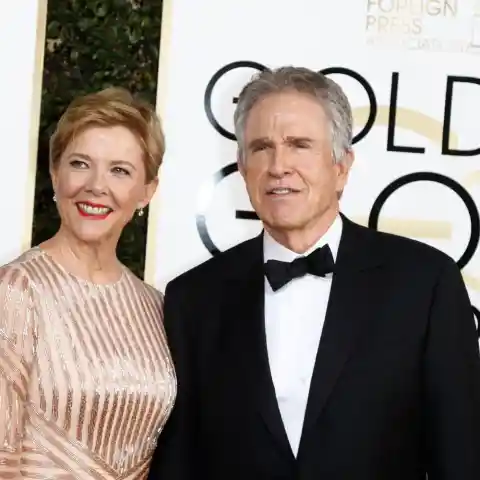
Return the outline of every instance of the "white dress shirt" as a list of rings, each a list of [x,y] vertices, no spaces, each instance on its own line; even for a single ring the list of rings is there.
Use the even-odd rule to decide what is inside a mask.
[[[265,277],[265,325],[269,363],[281,415],[293,453],[297,456],[312,374],[324,322],[331,287],[332,275],[330,274],[325,277],[318,277],[310,275],[295,279],[274,293]],[[264,261],[271,259],[289,262],[302,255],[296,253],[281,245],[265,231],[264,236]],[[334,222],[326,233],[304,256],[328,243],[334,259],[336,259],[342,231],[342,219],[338,215]]]

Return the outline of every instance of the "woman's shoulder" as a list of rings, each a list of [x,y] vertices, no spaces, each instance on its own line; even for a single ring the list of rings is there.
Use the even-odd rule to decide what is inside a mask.
[[[131,280],[134,289],[139,293],[149,298],[153,301],[163,307],[164,296],[162,292],[136,275],[127,267],[125,267]]]
[[[13,276],[16,277],[22,277],[26,282],[29,276],[28,265],[36,260],[39,256],[41,254],[37,248],[31,248],[18,256],[7,263],[0,266],[0,281]]]
[[[0,281],[11,276],[21,276],[25,282],[30,281],[34,284],[36,284],[39,278],[44,277],[45,268],[49,264],[42,250],[38,247],[33,247],[18,256],[0,267]]]
[[[0,297],[2,297],[4,302],[8,299],[14,300],[12,299],[19,298],[28,299],[32,291],[32,285],[31,270],[29,266],[41,254],[34,247],[33,249],[28,250],[0,267]]]

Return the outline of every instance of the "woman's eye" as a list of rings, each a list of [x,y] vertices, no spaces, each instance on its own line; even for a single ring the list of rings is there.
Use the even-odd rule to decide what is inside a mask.
[[[130,172],[127,170],[123,168],[119,167],[114,167],[113,170],[114,173],[118,175],[130,175]]]
[[[71,166],[75,168],[88,168],[88,166],[86,162],[79,160],[72,160],[70,163]]]

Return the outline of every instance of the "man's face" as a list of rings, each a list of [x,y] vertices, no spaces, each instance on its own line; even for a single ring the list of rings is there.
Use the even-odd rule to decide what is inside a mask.
[[[353,157],[352,153],[347,153],[341,163],[335,164],[332,154],[330,124],[322,106],[311,96],[295,92],[273,93],[260,100],[249,113],[246,122],[244,136],[244,155],[239,164],[240,171],[245,180],[248,193],[253,207],[268,230],[274,233],[283,234],[294,231],[301,233],[316,229],[324,216],[338,211],[338,199],[345,186]]]

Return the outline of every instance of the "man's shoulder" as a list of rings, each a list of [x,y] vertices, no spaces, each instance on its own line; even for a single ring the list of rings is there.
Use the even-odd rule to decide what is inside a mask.
[[[222,283],[229,278],[233,277],[252,261],[261,241],[258,236],[240,243],[222,252],[216,254],[212,257],[204,262],[182,273],[169,282],[168,286],[170,289],[175,288],[199,288],[217,285]]]
[[[435,247],[419,240],[393,233],[385,232],[362,226],[357,224],[353,224],[355,229],[358,233],[366,238],[372,250],[377,252],[383,259],[389,263],[406,266],[420,268],[433,268],[437,270],[447,265],[454,263],[454,261],[449,255]]]

